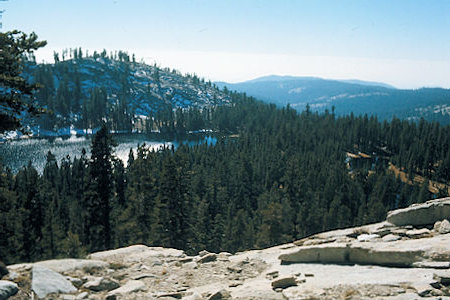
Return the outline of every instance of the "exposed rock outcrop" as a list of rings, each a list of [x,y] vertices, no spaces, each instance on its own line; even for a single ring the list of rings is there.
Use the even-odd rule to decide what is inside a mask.
[[[448,286],[450,285],[450,270],[444,270],[446,271],[440,270],[439,271],[435,271],[433,278],[437,280],[441,285]]]
[[[132,264],[141,262],[145,260],[146,261],[150,259],[157,264],[160,262],[160,259],[173,257],[178,258],[185,256],[184,251],[170,248],[156,247],[148,247],[144,245],[134,245],[128,247],[112,250],[93,253],[87,256],[90,259],[97,260],[109,263],[116,263],[118,262],[126,264]]]
[[[375,265],[393,267],[430,267],[439,265],[441,268],[450,262],[450,236],[441,233],[441,227],[445,228],[448,221],[444,219],[450,217],[450,198],[431,200],[423,204],[417,204],[407,208],[393,211],[388,213],[388,220],[397,224],[405,224],[405,226],[398,226],[385,222],[347,229],[339,230],[318,234],[294,243],[301,247],[291,252],[280,256],[281,263],[323,263],[346,264]],[[411,223],[423,225],[435,226],[433,232],[426,228],[412,228]],[[437,223],[436,220],[444,220]],[[426,262],[433,262],[432,265]],[[379,239],[380,235],[384,237]]]
[[[100,260],[80,259],[56,259],[54,260],[50,260],[38,262],[33,265],[35,265],[44,267],[52,270],[59,273],[68,272],[72,272],[78,270],[85,272],[87,272],[98,269],[104,269],[110,265],[108,263]]]
[[[39,265],[34,265],[32,269],[32,290],[39,298],[43,298],[49,294],[54,293],[68,293],[75,292],[78,290],[65,277],[58,273],[49,269]]]
[[[10,281],[0,280],[0,300],[8,299],[10,297],[14,295],[18,292],[18,285],[15,283]]]
[[[230,299],[231,297],[230,293],[226,290],[222,289],[222,290],[215,292],[206,299],[211,300],[223,300]]]
[[[387,221],[395,225],[400,226],[411,225],[415,226],[420,225],[426,225],[433,224],[438,221],[445,219],[450,218],[450,197],[445,198],[432,200],[426,202],[422,204],[414,204],[409,207],[402,209],[395,210],[388,213],[387,217]]]
[[[196,261],[199,263],[205,263],[212,262],[217,260],[217,254],[213,253],[209,253],[201,257]]]
[[[134,293],[146,290],[146,286],[145,285],[142,281],[136,280],[129,280],[122,286],[113,290],[108,293],[107,298],[114,298],[114,297],[130,295]]]
[[[450,239],[445,236],[434,236],[436,237],[408,240],[401,240],[389,242],[360,242],[356,240],[350,243],[342,243],[336,242],[328,244],[323,244],[315,246],[305,246],[291,253],[281,255],[280,260],[284,263],[294,263],[298,262],[307,263],[324,263],[374,265],[404,267],[410,267],[415,263],[430,260],[450,261]]]
[[[444,220],[440,222],[438,227],[437,230],[440,234],[445,234],[450,233],[450,222],[446,219],[444,219]]]
[[[294,286],[298,285],[297,284],[295,276],[285,276],[283,277],[279,277],[274,280],[273,280],[271,284],[273,289],[275,289],[279,288],[284,289],[288,287]]]
[[[119,288],[119,283],[113,280],[106,278],[101,277],[97,277],[89,280],[83,285],[83,288],[97,292],[106,291],[108,291]]]
[[[196,256],[188,256],[181,250],[138,245],[90,254],[86,260],[54,260],[8,266],[20,290],[12,299],[30,298],[31,288],[27,281],[36,268],[50,268],[72,286],[69,290],[46,292],[45,299],[163,299],[167,300],[180,299],[188,300],[227,299],[251,300],[258,299],[276,300],[287,299],[419,299],[423,297],[450,297],[450,233],[446,231],[449,215],[435,210],[445,207],[449,198],[432,201],[403,210],[399,213],[390,212],[390,216],[397,215],[396,223],[385,222],[321,233],[290,243],[266,249],[241,252],[233,255],[224,252],[219,254],[202,251]],[[399,225],[398,220],[408,220],[420,212],[420,225],[412,224]],[[44,294],[34,290],[39,298]],[[433,217],[424,216],[429,212]]]

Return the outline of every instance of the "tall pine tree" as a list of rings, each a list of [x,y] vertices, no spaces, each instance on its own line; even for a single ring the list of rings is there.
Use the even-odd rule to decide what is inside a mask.
[[[116,144],[109,133],[107,126],[104,123],[101,128],[95,135],[92,141],[91,152],[91,157],[89,169],[89,175],[90,181],[87,193],[87,227],[88,241],[91,251],[96,251],[110,248],[111,244],[111,237],[112,233],[111,228],[110,214],[111,210],[111,202],[113,183],[112,177],[113,171],[113,149]]]

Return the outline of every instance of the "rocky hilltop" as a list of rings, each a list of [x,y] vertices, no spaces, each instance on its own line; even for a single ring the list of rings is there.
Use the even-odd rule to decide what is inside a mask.
[[[322,233],[291,243],[261,250],[252,250],[234,254],[201,252],[196,256],[188,256],[181,250],[140,245],[90,254],[84,259],[61,259],[7,266],[7,273],[0,282],[0,299],[167,299],[207,299],[211,300],[228,299],[418,299],[425,297],[436,299],[450,299],[450,198],[443,198],[389,212],[386,221],[380,223]]]
[[[230,102],[230,97],[219,90],[209,82],[205,81],[194,74],[187,74],[183,75],[178,71],[153,65],[148,65],[142,62],[133,62],[126,60],[102,56],[66,60],[53,64],[28,64],[24,74],[31,82],[35,81],[45,85],[41,88],[50,94],[56,95],[57,89],[66,84],[69,93],[78,86],[81,99],[85,98],[90,95],[93,88],[105,88],[109,101],[116,102],[121,95],[129,98],[127,103],[136,113],[148,115],[158,110],[160,106],[168,104],[174,108],[201,107],[220,104],[226,104]]]
[[[230,94],[226,93],[210,82],[203,79],[194,74],[182,74],[178,71],[134,61],[125,52],[119,52],[119,56],[113,54],[109,57],[105,54],[74,58],[49,64],[39,63],[28,61],[25,65],[22,75],[28,82],[39,84],[40,88],[35,94],[35,100],[39,106],[48,109],[49,114],[45,114],[39,119],[24,113],[23,123],[34,136],[70,135],[71,131],[80,134],[99,127],[98,120],[106,119],[116,131],[125,132],[142,130],[142,124],[148,118],[160,118],[173,110],[187,110],[191,108],[201,109],[230,104],[232,100]]]

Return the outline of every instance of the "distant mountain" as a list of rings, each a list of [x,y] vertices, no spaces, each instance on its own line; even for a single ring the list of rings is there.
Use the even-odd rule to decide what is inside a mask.
[[[282,106],[288,105],[300,111],[304,110],[309,103],[311,110],[322,112],[334,106],[337,114],[341,115],[350,113],[359,114],[377,115],[380,119],[390,119],[394,116],[404,119],[415,120],[422,118],[431,121],[437,121],[443,124],[450,124],[450,90],[439,88],[425,88],[414,90],[400,90],[383,83],[369,82],[357,80],[330,80],[312,77],[277,76],[271,75],[239,83],[232,83],[216,82],[216,85],[222,88],[226,86],[230,90],[235,90],[264,101]]]
[[[31,82],[39,83],[42,87],[36,95],[39,105],[49,109],[53,114],[44,116],[38,120],[30,119],[28,124],[32,132],[53,132],[60,131],[67,132],[67,128],[73,128],[87,130],[98,127],[102,119],[110,122],[112,130],[121,131],[129,131],[136,130],[138,126],[147,126],[148,130],[153,130],[172,117],[172,111],[177,109],[204,108],[231,103],[231,98],[212,83],[207,82],[195,75],[183,75],[178,71],[136,62],[123,52],[110,57],[104,53],[86,57],[78,56],[51,64],[38,64],[29,60],[23,74]]]
[[[284,75],[286,76],[274,75],[267,75],[269,76],[258,77],[258,78],[247,81],[246,80],[247,83],[252,82],[268,82],[273,81],[278,82],[296,80],[312,80],[310,81],[319,80],[324,80],[324,79],[317,77],[303,77]],[[363,85],[368,86],[376,86],[388,88],[392,89],[396,88],[388,84],[377,82],[365,81],[354,79],[349,79],[347,80],[331,80],[346,83]],[[227,84],[224,82],[218,82],[222,85],[223,84]]]
[[[354,79],[350,79],[346,80],[337,80],[337,81],[345,83],[356,84],[368,86],[374,86],[383,87],[391,89],[395,89],[395,87],[391,85],[385,83],[377,82],[365,81]]]

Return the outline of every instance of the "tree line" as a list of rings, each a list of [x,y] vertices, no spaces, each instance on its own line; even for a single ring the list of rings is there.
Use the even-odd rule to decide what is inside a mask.
[[[140,243],[182,249],[191,255],[201,250],[234,252],[248,249],[266,247],[298,239],[322,231],[384,220],[387,211],[448,194],[445,188],[434,195],[429,192],[427,183],[404,183],[387,168],[391,162],[411,175],[419,174],[428,179],[450,185],[450,127],[423,121],[416,123],[398,120],[380,122],[374,117],[351,115],[336,118],[334,112],[314,113],[308,109],[300,114],[289,107],[281,108],[259,102],[242,94],[233,93],[233,105],[212,108],[206,113],[202,111],[192,112],[201,123],[217,134],[217,143],[163,148],[155,151],[142,144],[135,152],[131,151],[126,165],[114,156],[115,142],[106,125],[93,137],[90,158],[83,150],[79,157],[67,157],[58,163],[50,152],[43,173],[39,174],[30,163],[14,175],[7,169],[2,169],[0,181],[0,258],[7,263],[30,261],[59,257],[79,257],[89,252]],[[361,163],[346,156],[347,152],[367,154],[370,158]]]
[[[223,93],[215,85],[200,78],[194,74],[187,74],[183,75],[177,71],[166,68],[162,69],[156,65],[146,67],[146,73],[145,78],[141,78],[135,74],[136,69],[146,64],[142,62],[137,63],[133,54],[131,58],[127,52],[117,51],[108,55],[105,49],[101,53],[94,52],[90,55],[87,51],[83,52],[81,48],[64,50],[60,53],[54,53],[55,64],[37,64],[33,55],[24,56],[24,75],[29,81],[38,83],[40,88],[34,95],[40,106],[47,109],[47,113],[34,121],[34,125],[39,125],[42,130],[54,130],[70,126],[81,129],[91,129],[100,127],[103,120],[107,120],[110,130],[125,132],[138,131],[145,132],[160,131],[173,136],[181,132],[174,130],[173,123],[180,120],[182,114],[187,115],[185,119],[190,119],[190,106],[197,106],[196,100],[184,95],[186,103],[175,103],[177,95],[172,95],[174,85],[193,85],[199,90],[209,94],[212,105],[224,104],[215,97]],[[162,85],[163,80],[170,80],[170,85]],[[177,120],[174,116],[174,110],[178,110]],[[145,119],[140,119],[140,115],[145,115]],[[209,105],[203,105],[206,109]],[[142,107],[146,109],[144,114]],[[185,123],[185,127],[190,125]]]

